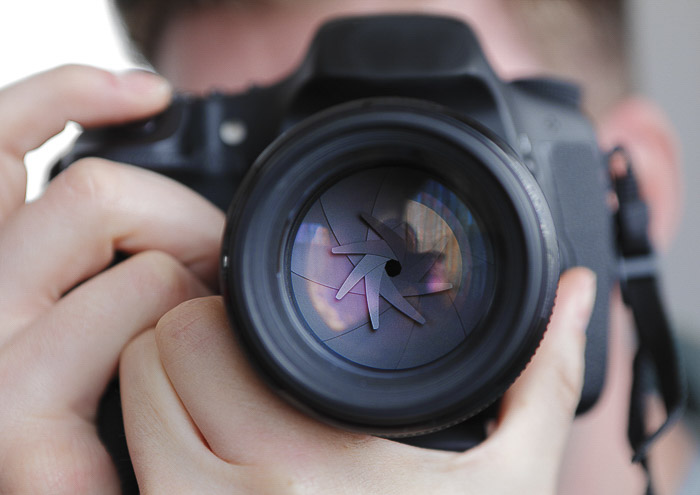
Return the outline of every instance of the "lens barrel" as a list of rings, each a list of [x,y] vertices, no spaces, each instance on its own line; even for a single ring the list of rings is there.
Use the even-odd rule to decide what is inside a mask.
[[[538,346],[551,313],[559,272],[558,250],[552,218],[538,184],[515,154],[481,126],[435,104],[408,99],[370,99],[342,105],[308,118],[279,137],[257,160],[230,207],[222,255],[222,289],[233,328],[256,366],[274,389],[294,404],[328,422],[353,430],[389,436],[418,434],[443,428],[472,416],[496,400],[524,369]]]

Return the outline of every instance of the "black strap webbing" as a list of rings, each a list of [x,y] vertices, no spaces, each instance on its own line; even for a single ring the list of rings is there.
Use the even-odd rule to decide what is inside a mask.
[[[633,462],[638,462],[646,472],[649,480],[647,495],[651,495],[653,491],[647,463],[647,457],[650,446],[662,432],[681,417],[686,399],[686,384],[657,282],[658,275],[652,246],[647,233],[649,221],[648,208],[641,198],[628,155],[619,147],[610,154],[610,159],[619,153],[626,159],[627,174],[616,179],[615,184],[619,205],[617,217],[618,242],[621,258],[621,285],[624,302],[632,311],[637,329],[638,347],[634,362],[634,374],[629,413],[628,437],[634,453]],[[666,410],[666,417],[661,425],[650,431],[647,425],[647,399],[651,393],[659,393]]]
[[[637,327],[638,349],[634,362],[634,374],[629,413],[628,437],[634,453],[633,462],[639,462],[648,476],[647,455],[652,444],[667,428],[681,417],[686,395],[684,375],[680,372],[679,359],[665,315],[655,279],[648,277],[628,281],[624,296],[627,304],[632,310]],[[658,391],[666,410],[666,418],[662,424],[650,432],[647,428],[647,401],[649,394]],[[648,495],[653,493],[651,479],[649,479]]]
[[[638,462],[645,458],[652,443],[670,424],[679,419],[682,413],[686,394],[685,385],[679,364],[679,359],[661,301],[655,278],[647,277],[627,281],[624,297],[627,304],[632,310],[636,324],[639,345],[634,364],[634,378],[632,390],[629,430],[629,439],[634,452],[634,461]],[[647,433],[645,421],[645,398],[650,390],[657,389],[665,406],[667,417],[663,424],[651,433]]]

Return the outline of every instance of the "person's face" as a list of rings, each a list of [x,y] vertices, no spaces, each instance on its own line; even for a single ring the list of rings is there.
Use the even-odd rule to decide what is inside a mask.
[[[157,51],[155,64],[158,70],[172,81],[177,89],[198,93],[205,93],[213,89],[228,91],[242,91],[252,84],[269,84],[279,80],[293,70],[301,60],[317,27],[330,17],[384,12],[414,12],[444,14],[464,19],[475,29],[490,61],[500,76],[507,79],[540,73],[544,69],[528,45],[527,39],[501,0],[484,1],[476,0],[361,0],[350,2],[335,0],[297,0],[253,7],[219,7],[204,9],[176,18],[167,28]]]
[[[402,12],[441,14],[463,19],[474,29],[491,64],[499,75],[506,80],[529,76],[556,75],[557,71],[547,66],[532,45],[532,35],[517,18],[514,10],[506,0],[358,0],[351,2],[336,0],[260,0],[260,5],[218,6],[203,8],[178,16],[169,23],[161,38],[154,62],[156,69],[171,81],[177,90],[203,95],[213,90],[228,92],[241,92],[253,85],[267,85],[278,81],[295,69],[301,61],[316,30],[323,22],[333,17],[377,13]],[[652,208],[651,230],[653,239],[662,249],[670,243],[680,216],[680,178],[674,133],[657,107],[646,100],[635,98],[608,104],[594,114],[602,149],[611,149],[614,145],[623,144],[633,156],[642,188]],[[584,87],[584,93],[605,93],[608,85],[604,78],[588,78],[595,81],[596,88]],[[589,52],[585,60],[592,60]]]
[[[241,92],[253,84],[262,85],[274,83],[290,73],[300,62],[317,27],[330,17],[374,13],[405,12],[444,14],[463,19],[475,30],[490,62],[498,74],[505,79],[552,73],[538,57],[524,30],[503,0],[357,0],[349,3],[339,0],[290,0],[256,7],[212,7],[183,15],[173,20],[165,30],[156,54],[155,67],[179,90],[203,95],[210,91]],[[574,427],[562,481],[567,493],[595,493],[600,491],[581,483],[581,479],[608,479],[620,482],[620,494],[640,481],[639,472],[629,464],[628,448],[624,435],[626,424],[630,383],[631,337],[625,337],[622,329],[629,326],[620,313],[622,305],[618,294],[616,298],[607,386],[597,407]],[[604,148],[623,143],[634,157],[643,191],[652,204],[652,236],[661,245],[669,243],[678,212],[677,171],[672,144],[672,133],[655,107],[644,100],[635,99],[622,102],[602,120],[598,130],[601,144]],[[599,474],[598,478],[582,477],[594,470]],[[607,445],[604,453],[596,449],[594,445]]]

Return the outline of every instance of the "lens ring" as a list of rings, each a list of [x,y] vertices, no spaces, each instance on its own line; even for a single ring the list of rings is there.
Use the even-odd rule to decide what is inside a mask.
[[[379,101],[356,103],[332,110],[305,122],[282,137],[261,156],[231,207],[224,242],[224,256],[228,261],[221,281],[229,315],[248,353],[269,383],[288,399],[325,420],[355,430],[391,435],[431,430],[474,414],[500,396],[527,364],[538,344],[551,311],[558,273],[558,257],[552,221],[539,187],[524,166],[492,137],[474,125],[457,119],[433,105],[406,101]],[[327,348],[300,315],[289,272],[293,248],[300,224],[318,195],[349,177],[378,168],[376,158],[388,156],[450,188],[458,198],[467,199],[488,229],[484,233],[498,262],[491,276],[494,284],[493,298],[469,337],[440,357],[399,369],[387,369],[358,364]]]

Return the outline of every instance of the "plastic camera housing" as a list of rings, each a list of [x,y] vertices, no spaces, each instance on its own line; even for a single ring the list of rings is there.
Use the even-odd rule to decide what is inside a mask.
[[[455,19],[420,16],[383,16],[336,20],[320,28],[299,70],[277,84],[233,95],[213,94],[206,98],[178,97],[166,112],[143,123],[85,132],[54,174],[82,156],[99,156],[146,167],[180,180],[229,211],[222,250],[221,287],[233,328],[260,374],[287,400],[321,419],[352,430],[397,437],[429,433],[465,421],[495,402],[521,373],[534,354],[549,321],[559,275],[570,266],[587,266],[597,273],[598,295],[587,332],[585,381],[579,412],[590,408],[598,399],[605,376],[609,293],[617,275],[612,216],[605,201],[610,187],[605,158],[598,148],[592,127],[581,111],[577,88],[553,79],[500,80],[490,68],[471,29]]]

